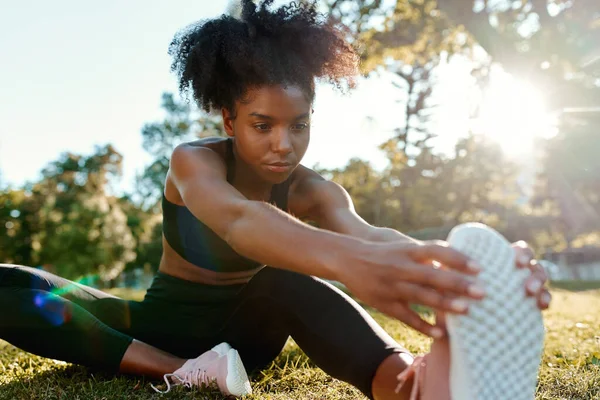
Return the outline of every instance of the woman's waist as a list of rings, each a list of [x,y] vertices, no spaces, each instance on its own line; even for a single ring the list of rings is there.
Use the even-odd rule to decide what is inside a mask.
[[[265,266],[241,257],[235,258],[213,257],[203,263],[194,263],[184,257],[174,250],[163,237],[163,252],[159,268],[162,273],[187,281],[201,284],[218,286],[237,285],[242,285],[248,282],[255,274],[261,270]]]
[[[148,289],[144,298],[144,303],[167,304],[179,306],[193,306],[191,307],[203,306],[212,307],[220,305],[225,305],[234,300],[245,284],[218,285],[196,282],[159,270],[155,275],[149,288]]]
[[[215,286],[234,286],[243,285],[249,282],[252,277],[261,270],[264,266],[260,266],[253,268],[240,271],[231,272],[221,271],[218,272],[192,264],[169,261],[164,256],[159,266],[159,272],[174,278],[191,283],[202,285]]]

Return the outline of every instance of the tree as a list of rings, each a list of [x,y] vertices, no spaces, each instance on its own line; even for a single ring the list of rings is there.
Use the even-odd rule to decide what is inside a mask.
[[[455,146],[454,154],[440,167],[438,177],[439,193],[444,194],[445,208],[445,220],[451,226],[470,221],[479,221],[495,227],[501,230],[507,230],[509,217],[513,214],[518,214],[519,206],[525,204],[527,200],[517,181],[519,170],[518,165],[508,159],[498,144],[481,135],[472,135],[459,140]]]
[[[534,205],[546,211],[547,232],[553,232],[545,242],[551,247],[569,246],[580,235],[596,229],[600,221],[597,200],[600,190],[596,176],[600,166],[593,155],[598,149],[593,128],[600,121],[600,3],[592,0],[554,1],[547,0],[499,1],[446,0],[438,2],[439,8],[454,22],[463,26],[490,57],[491,61],[500,63],[507,72],[531,83],[544,91],[547,107],[560,113],[559,134],[541,145],[544,151],[540,176]]]
[[[473,58],[475,68],[485,84],[491,62],[499,63],[508,73],[530,82],[548,95],[548,106],[553,110],[600,107],[600,3],[594,0],[399,0],[393,3],[380,0],[323,0],[334,17],[348,25],[360,48],[366,72],[372,71],[390,59],[408,61],[421,58],[421,64],[435,58],[443,52],[453,54],[457,52],[475,54],[469,50],[475,46],[484,50],[486,57]]]
[[[436,8],[437,4],[435,0],[398,0],[394,2],[378,0],[323,0],[333,20],[343,24],[349,31],[348,38],[353,41],[361,57],[363,71],[368,74],[379,69],[386,69],[388,62],[401,62],[412,66],[436,63],[448,55],[462,52],[468,49],[470,44],[462,29],[452,26],[445,16]]]
[[[32,230],[36,228],[31,224],[32,220],[32,210],[30,198],[30,194],[21,189],[17,190],[8,189],[0,192],[0,262],[24,265],[31,265],[33,258],[33,249],[31,245],[31,238]]]
[[[103,281],[113,280],[135,256],[135,242],[127,223],[127,217],[116,198],[107,193],[107,186],[110,178],[120,175],[122,157],[111,145],[102,147],[97,147],[94,154],[87,156],[65,153],[56,161],[49,164],[42,172],[43,176],[42,180],[31,185],[27,190],[29,194],[26,201],[21,202],[20,219],[24,225],[28,226],[27,233],[30,241],[31,255],[31,265],[51,265],[53,270],[62,276],[73,279],[91,274]]]
[[[354,35],[362,57],[364,72],[370,75],[383,72],[394,75],[393,83],[401,95],[398,126],[390,139],[381,146],[389,161],[389,166],[382,178],[386,183],[389,208],[386,209],[387,225],[407,232],[420,232],[425,228],[440,227],[445,231],[447,226],[470,218],[498,225],[498,213],[506,214],[507,203],[501,201],[497,193],[501,187],[507,200],[517,197],[515,166],[503,159],[500,149],[483,138],[472,135],[458,143],[454,154],[439,154],[429,142],[437,136],[432,121],[436,111],[435,94],[437,67],[446,56],[466,51],[471,44],[461,29],[452,27],[444,15],[437,10],[435,1],[421,0],[398,1],[390,7],[389,2],[361,0],[353,2],[337,0],[327,2],[335,18],[348,25]],[[504,165],[498,172],[497,165]]]
[[[598,212],[596,207],[599,190],[595,181],[575,165],[587,164],[586,170],[598,172],[598,166],[585,150],[595,149],[590,137],[582,132],[597,124],[597,113],[580,113],[573,118],[573,111],[600,110],[600,2],[588,0],[559,1],[549,0],[481,0],[405,1],[387,2],[375,0],[327,0],[327,4],[336,18],[348,24],[360,50],[365,72],[378,71],[396,72],[401,68],[430,65],[433,72],[443,56],[458,53],[467,54],[472,60],[472,72],[483,88],[488,81],[491,64],[498,63],[509,73],[533,84],[546,93],[549,108],[563,113],[558,136],[544,145],[545,157],[537,197],[544,199],[530,206],[520,201],[512,207],[506,201],[514,196],[505,194],[494,199],[485,187],[505,187],[502,179],[514,180],[509,171],[501,180],[489,167],[467,157],[436,159],[427,147],[407,155],[412,138],[403,135],[411,129],[411,113],[407,112],[395,137],[383,146],[391,162],[389,181],[398,188],[400,203],[425,198],[431,186],[425,185],[425,176],[437,185],[447,183],[463,189],[460,194],[447,187],[445,191],[439,187],[430,193],[448,193],[455,208],[450,209],[438,204],[438,210],[445,210],[445,217],[454,220],[475,218],[484,211],[488,220],[498,211],[504,216],[500,223],[507,232],[519,231],[552,246],[560,246],[562,232],[567,231],[567,243],[586,230],[584,226],[597,226]],[[416,211],[405,205],[397,219],[406,227],[414,226]],[[498,155],[486,144],[476,152],[499,162]],[[457,178],[456,172],[469,170],[476,175]],[[443,167],[438,180],[433,179],[436,164]],[[474,136],[458,146],[473,145]],[[435,168],[421,168],[424,159]],[[405,105],[407,110],[411,107],[409,95]],[[419,224],[423,223],[423,216],[418,216]],[[520,199],[518,191],[510,191]],[[524,224],[531,225],[527,233]]]
[[[439,9],[458,25],[462,25],[491,58],[495,62],[500,63],[505,70],[513,75],[533,83],[537,88],[543,88],[550,108],[557,110],[572,108],[600,107],[600,21],[598,17],[600,10],[600,3],[594,0],[522,0],[518,1],[500,0],[444,0],[438,2]]]
[[[433,87],[435,83],[434,76],[435,60],[423,65],[416,63],[412,66],[398,61],[396,66],[388,62],[388,68],[400,79],[393,84],[398,90],[403,92],[404,123],[394,130],[394,136],[379,147],[385,152],[390,163],[387,171],[386,178],[393,185],[392,195],[399,203],[399,214],[396,220],[405,229],[416,229],[415,215],[409,209],[411,203],[408,198],[410,190],[417,190],[418,185],[431,177],[427,177],[440,161],[439,156],[434,153],[429,141],[437,136],[434,132],[430,122],[436,105],[432,101]],[[427,223],[420,218],[419,223]]]
[[[384,182],[382,174],[373,169],[369,162],[355,158],[352,158],[344,168],[330,169],[316,169],[316,171],[328,179],[332,180],[344,187],[352,198],[356,212],[369,223],[376,225],[385,225],[390,219],[390,205],[385,203],[390,191],[390,186]]]

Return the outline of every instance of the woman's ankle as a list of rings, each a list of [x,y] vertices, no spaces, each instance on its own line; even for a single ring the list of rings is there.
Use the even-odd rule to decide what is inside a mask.
[[[398,400],[408,400],[413,386],[413,380],[412,376],[408,377],[402,386],[399,392],[395,392],[399,384],[398,376],[413,364],[414,358],[411,354],[403,352],[404,353],[395,353],[387,357],[380,365],[377,370],[372,383],[372,395],[375,400],[385,400],[389,399]]]
[[[182,366],[187,360],[175,356],[139,341],[134,340],[127,350],[121,362],[120,368],[120,372],[127,374],[148,376],[154,378],[160,378],[165,374],[174,372]]]

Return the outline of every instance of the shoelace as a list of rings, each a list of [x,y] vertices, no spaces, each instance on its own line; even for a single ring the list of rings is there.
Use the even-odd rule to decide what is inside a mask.
[[[209,386],[213,383],[215,379],[211,379],[207,374],[206,370],[197,369],[192,371],[187,372],[183,378],[175,374],[165,374],[163,378],[167,386],[167,390],[162,391],[151,384],[151,386],[156,392],[164,394],[169,392],[171,389],[171,383],[169,378],[174,378],[180,382],[174,383],[173,386],[182,385],[190,389],[194,384],[194,383],[198,386],[204,385]]]
[[[426,366],[423,355],[415,358],[412,364],[404,371],[397,376],[398,384],[395,390],[395,393],[398,394],[405,382],[409,379],[411,375],[414,375],[413,386],[411,391],[410,400],[418,400],[419,390],[422,383],[421,372]]]

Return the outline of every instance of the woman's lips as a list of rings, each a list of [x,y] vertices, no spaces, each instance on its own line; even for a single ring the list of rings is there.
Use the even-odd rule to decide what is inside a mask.
[[[266,164],[267,169],[273,172],[279,173],[286,172],[292,168],[292,164],[288,163],[272,163],[270,164]]]

